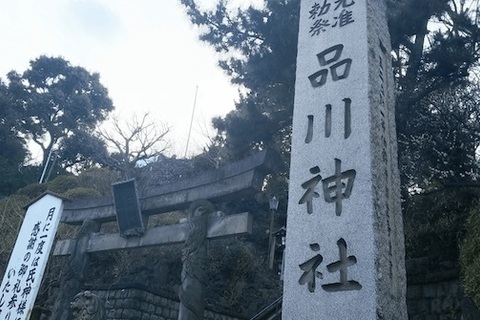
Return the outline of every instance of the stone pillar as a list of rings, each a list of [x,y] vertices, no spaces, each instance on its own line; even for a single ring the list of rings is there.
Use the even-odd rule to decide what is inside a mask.
[[[386,20],[386,5],[384,0],[301,0],[296,80],[286,246],[286,258],[284,284],[283,319],[365,319],[407,319],[405,296],[406,289],[403,229],[401,212],[394,112],[394,88],[390,52],[390,42]]]
[[[69,320],[73,319],[70,304],[81,290],[82,285],[85,280],[90,260],[87,250],[91,233],[99,231],[101,226],[100,224],[91,220],[85,220],[82,225],[75,243],[75,247],[73,252],[69,259],[70,269],[66,274],[64,279],[62,279],[58,297],[55,300],[54,308],[50,319],[55,320]]]
[[[181,275],[181,286],[179,294],[180,304],[178,318],[180,320],[199,320],[203,319],[205,303],[205,289],[208,280],[206,271],[207,265],[207,231],[208,213],[213,212],[213,205],[209,202],[205,200],[199,200],[192,203],[189,208],[187,215],[189,226],[190,226],[188,236],[184,246],[182,259],[183,265]]]

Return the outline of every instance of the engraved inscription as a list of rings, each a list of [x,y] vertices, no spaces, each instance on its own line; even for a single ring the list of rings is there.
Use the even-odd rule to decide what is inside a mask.
[[[299,280],[299,284],[302,285],[307,284],[308,289],[310,292],[314,292],[316,287],[315,278],[323,279],[323,274],[316,270],[319,266],[323,260],[323,256],[321,254],[317,254],[317,255],[303,263],[299,265],[300,269],[304,271]],[[319,244],[315,243],[310,245],[310,250],[317,252],[321,249],[320,248]]]
[[[313,130],[314,116],[312,115],[308,115],[307,117],[308,121],[307,130],[307,134],[305,139],[305,143],[309,144],[312,140],[313,134]]]
[[[329,138],[331,134],[332,120],[332,106],[331,104],[327,104],[325,107],[326,116],[325,117],[325,137],[328,138]]]
[[[359,290],[362,288],[361,284],[356,281],[352,280],[348,280],[348,267],[355,265],[357,262],[357,258],[354,256],[347,256],[347,245],[345,240],[342,237],[337,243],[339,250],[339,260],[328,265],[327,266],[327,270],[332,273],[339,271],[340,275],[340,281],[336,283],[322,285],[322,288],[326,291],[333,292],[340,291]]]
[[[349,75],[352,62],[352,59],[348,58],[340,60],[344,46],[343,44],[337,44],[317,54],[317,58],[320,66],[323,67],[327,67],[329,65],[328,69],[326,68],[320,70],[308,76],[311,84],[314,88],[318,88],[323,86],[326,84],[328,76],[330,70],[331,77],[334,82],[339,80],[346,79]]]
[[[349,280],[348,275],[348,268],[356,264],[357,264],[357,259],[354,255],[347,256],[347,242],[341,237],[337,242],[339,253],[339,260],[331,263],[326,266],[328,272],[333,273],[339,272],[339,282],[325,284],[321,285],[323,290],[329,292],[335,292],[344,291],[359,290],[363,287],[360,283],[354,280]],[[316,286],[316,279],[323,279],[323,273],[317,270],[323,261],[323,256],[319,253],[320,249],[320,245],[318,243],[310,244],[310,250],[316,252],[317,254],[303,263],[299,264],[299,267],[303,272],[298,281],[299,285],[307,285],[308,291],[312,293],[315,292]]]
[[[315,188],[319,183],[322,179],[321,175],[319,174],[321,169],[317,166],[310,168],[310,173],[312,174],[316,174],[316,176],[305,182],[301,185],[306,191],[299,201],[299,204],[305,204],[306,202],[307,208],[307,213],[311,214],[313,212],[313,208],[312,201],[314,197],[317,198],[320,196],[316,191],[315,193]]]
[[[310,173],[316,176],[301,184],[301,187],[306,190],[305,192],[298,202],[300,204],[306,204],[308,214],[313,213],[313,198],[319,198],[320,194],[314,190],[320,182],[322,182],[324,199],[327,203],[335,203],[336,207],[335,211],[337,216],[340,216],[342,212],[342,201],[349,198],[351,194],[356,174],[356,171],[352,169],[342,172],[341,171],[341,159],[335,159],[335,174],[322,180],[322,176],[318,173],[322,170],[317,166],[310,168]]]
[[[350,197],[352,190],[356,174],[356,171],[352,169],[347,171],[341,172],[341,160],[335,158],[335,174],[332,176],[326,178],[322,181],[324,194],[324,198],[327,203],[335,203],[336,207],[336,215],[340,216],[342,212],[342,203],[343,199],[347,199]]]
[[[352,0],[324,0],[319,3],[315,2],[311,7],[309,11],[309,20],[313,21],[310,27],[309,32],[312,37],[317,36],[331,28],[341,28],[354,22],[352,7],[356,2]],[[334,5],[331,11],[332,4]]]
[[[352,121],[351,108],[352,100],[349,98],[345,98],[341,100],[344,102],[344,139],[348,139],[352,132]],[[325,138],[329,138],[332,133],[332,104],[325,104],[325,124],[324,122],[325,129]],[[307,131],[305,139],[305,143],[309,143],[312,142],[314,134],[314,126],[315,124],[313,115],[307,115]]]

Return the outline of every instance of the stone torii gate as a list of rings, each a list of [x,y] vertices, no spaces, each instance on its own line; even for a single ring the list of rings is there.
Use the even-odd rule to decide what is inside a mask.
[[[188,271],[187,260],[202,261],[197,255],[187,254],[193,238],[203,233],[204,239],[200,241],[250,233],[252,226],[252,215],[247,212],[229,215],[215,212],[209,204],[229,201],[253,194],[261,189],[265,176],[274,169],[275,158],[270,152],[262,151],[252,156],[219,169],[207,172],[191,178],[152,188],[137,198],[133,193],[128,195],[134,204],[129,212],[118,213],[124,211],[112,197],[96,199],[77,200],[65,203],[61,222],[73,225],[82,225],[77,239],[59,240],[56,244],[53,255],[58,256],[69,256],[71,268],[70,273],[63,282],[51,319],[56,320],[65,320],[70,319],[69,303],[80,290],[81,284],[85,279],[89,262],[89,253],[116,250],[141,248],[187,242],[184,252],[184,268],[182,279]],[[189,208],[188,222],[165,226],[161,226],[145,230],[143,226],[149,216]],[[181,301],[179,319],[201,319],[204,301],[196,301],[196,312],[190,311],[180,295]],[[102,234],[98,233],[102,223],[115,221],[119,222],[120,233]],[[121,226],[121,220],[126,220],[134,226],[128,230]],[[182,287],[188,288],[190,284],[182,284]],[[199,225],[204,231],[196,231]]]

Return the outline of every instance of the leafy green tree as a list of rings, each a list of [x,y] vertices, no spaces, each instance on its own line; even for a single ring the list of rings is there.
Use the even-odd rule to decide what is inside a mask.
[[[67,61],[60,57],[53,57],[41,56],[34,60],[30,61],[30,68],[21,74],[13,71],[7,75],[9,82],[9,93],[14,98],[15,106],[19,107],[23,116],[20,127],[23,134],[40,146],[43,152],[42,166],[46,163],[50,152],[60,139],[67,137],[76,129],[87,131],[92,130],[98,122],[105,119],[107,114],[114,108],[106,88],[100,82],[100,77],[98,73],[91,73],[79,66],[73,66]]]
[[[418,103],[417,119],[410,119],[410,141],[401,140],[402,146],[401,169],[404,179],[404,209],[407,234],[407,248],[409,256],[414,257],[428,255],[437,259],[456,259],[458,255],[458,247],[465,232],[465,224],[469,211],[477,205],[479,193],[478,176],[478,162],[476,154],[480,141],[479,117],[480,113],[479,89],[477,83],[471,85],[442,90],[428,95]]]
[[[290,134],[295,75],[295,66],[298,26],[298,1],[279,0],[266,1],[263,9],[248,8],[244,10],[230,11],[225,1],[220,1],[213,12],[202,12],[193,0],[181,0],[192,22],[201,27],[202,33],[199,38],[211,45],[222,57],[218,64],[231,78],[232,82],[241,88],[242,94],[235,110],[231,112],[224,118],[213,119],[213,125],[218,131],[216,145],[225,148],[229,151],[227,155],[223,155],[223,160],[240,157],[252,149],[275,148],[287,156],[290,148]],[[212,148],[213,152],[218,148]]]
[[[81,172],[92,168],[108,166],[110,162],[110,157],[105,142],[93,132],[88,132],[78,129],[74,129],[70,135],[59,142],[59,151],[58,155],[59,163],[58,165],[73,172]]]
[[[472,74],[478,65],[480,43],[479,2],[458,0],[387,0],[395,82],[397,89],[396,113],[402,188],[407,227],[419,221],[426,227],[432,222],[430,230],[412,229],[411,244],[420,239],[449,240],[448,246],[458,253],[458,240],[462,235],[466,214],[475,203],[478,173],[477,150],[479,146],[479,86]],[[218,132],[215,142],[207,151],[210,158],[217,156],[227,159],[254,149],[274,147],[287,157],[290,151],[289,138],[292,115],[299,0],[265,0],[262,7],[242,9],[229,8],[229,1],[219,1],[213,10],[201,10],[195,0],[181,0],[192,23],[200,27],[200,38],[220,53],[219,66],[231,77],[232,83],[239,85],[243,94],[235,109],[225,117],[214,119],[213,123]],[[437,250],[439,256],[447,253]],[[222,147],[229,152],[219,151]]]
[[[404,189],[415,187],[426,188],[425,184],[434,183],[451,184],[451,174],[446,175],[446,168],[456,171],[456,183],[460,183],[460,176],[471,177],[473,155],[478,144],[478,128],[474,123],[478,116],[478,109],[476,103],[478,92],[478,84],[471,84],[469,76],[474,68],[478,66],[480,33],[478,12],[479,6],[478,1],[430,0],[421,2],[409,0],[398,1],[390,0],[389,5],[390,22],[396,83],[398,89],[396,115],[402,178]],[[431,149],[430,155],[425,153],[427,149]],[[445,155],[451,155],[451,159],[446,159]]]
[[[0,168],[0,175],[2,178],[0,181],[0,196],[4,196],[10,194],[20,187],[26,184],[26,178],[22,173],[22,168],[28,154],[25,144],[25,140],[19,136],[18,120],[21,116],[14,107],[8,93],[8,88],[0,79]]]
[[[400,142],[403,153],[401,160],[402,170],[407,187],[420,190],[461,188],[466,187],[478,187],[476,180],[478,176],[478,164],[476,153],[480,143],[480,85],[474,83],[445,89],[428,95],[416,104],[417,109],[410,111],[417,116],[408,120],[408,136],[403,133]]]
[[[231,149],[242,150],[276,145],[288,152],[288,143],[292,115],[299,0],[265,0],[261,8],[233,9],[228,7],[229,1],[219,1],[213,11],[202,11],[194,0],[181,0],[192,23],[199,26],[201,31],[200,38],[222,54],[218,64],[231,78],[232,83],[240,85],[244,93],[234,110],[224,118],[216,118],[213,122],[219,133],[217,143]],[[392,38],[393,56],[399,96],[397,107],[399,133],[405,136],[412,127],[408,125],[418,117],[412,114],[416,107],[413,103],[420,102],[430,94],[467,82],[469,73],[477,64],[480,31],[477,21],[477,3],[453,0],[429,0],[420,2],[412,0],[388,0],[389,25]],[[246,126],[254,130],[245,130]]]
[[[450,0],[417,2],[406,0],[402,1],[389,1],[390,31],[392,36],[394,71],[397,88],[396,116],[399,145],[399,159],[403,191],[407,254],[411,257],[427,255],[436,260],[448,259],[457,260],[459,252],[458,248],[465,233],[465,224],[469,211],[476,206],[478,195],[478,161],[476,153],[480,143],[480,132],[478,124],[480,108],[478,97],[480,92],[477,80],[471,76],[478,65],[480,32],[477,1],[454,1]]]

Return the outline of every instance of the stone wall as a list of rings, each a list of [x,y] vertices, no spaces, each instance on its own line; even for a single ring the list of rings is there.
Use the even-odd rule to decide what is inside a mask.
[[[160,295],[141,289],[133,288],[115,289],[91,289],[91,291],[98,295],[104,302],[108,320],[176,320],[178,316],[179,300],[173,297],[166,298],[164,294]],[[206,308],[204,315],[204,320],[241,320],[245,318],[236,317],[225,312],[221,312]]]
[[[480,319],[480,314],[477,308],[473,305],[469,299],[464,296],[460,283],[460,279],[459,270],[453,262],[445,262],[432,266],[431,261],[427,258],[419,258],[407,260],[407,301],[409,320],[471,320]]]
[[[427,257],[407,260],[407,277],[408,281],[407,292],[408,320],[480,320],[480,312],[463,293],[460,283],[460,275],[457,266],[452,262],[445,262],[434,265]],[[104,301],[108,320],[176,320],[178,315],[179,300],[170,294],[162,292],[153,293],[140,285],[125,285],[106,288],[98,287],[89,289],[100,297]],[[240,316],[222,310],[206,308],[204,320],[245,320]]]

